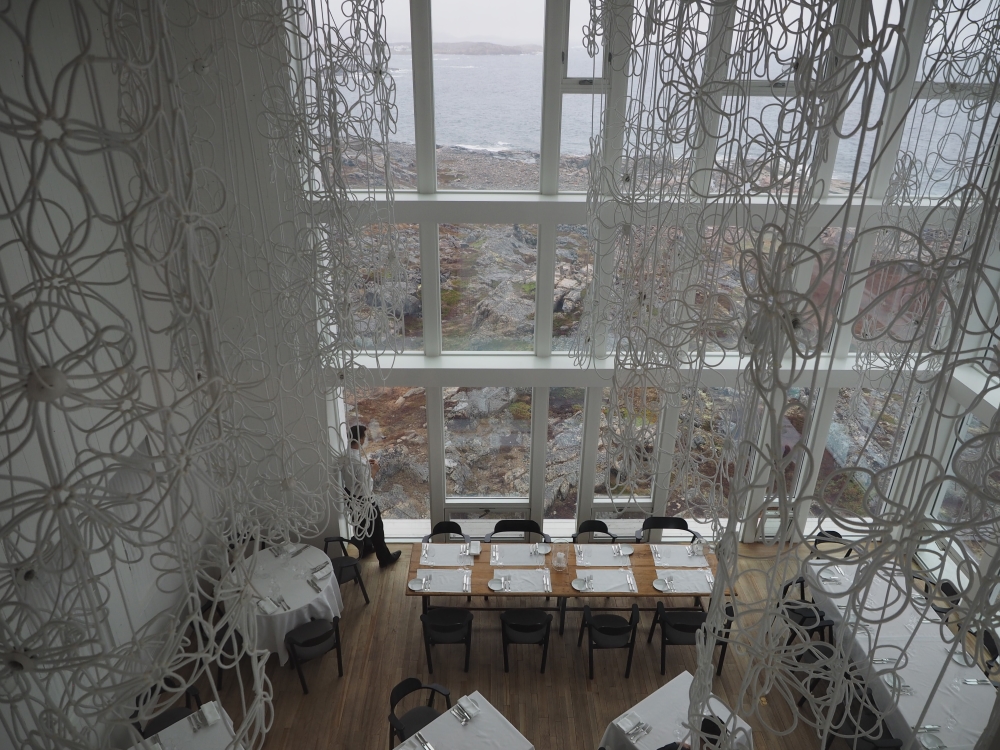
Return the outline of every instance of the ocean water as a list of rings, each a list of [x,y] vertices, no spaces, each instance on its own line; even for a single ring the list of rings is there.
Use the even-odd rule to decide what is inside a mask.
[[[460,146],[483,151],[513,150],[539,153],[540,141],[543,55],[434,55],[434,60],[435,136],[438,146]],[[956,165],[969,159],[978,145],[980,132],[989,134],[997,122],[996,110],[983,122],[983,107],[972,114],[952,101],[922,102],[915,104],[903,132],[903,148],[917,157],[922,191],[935,196],[951,191],[951,176]],[[600,128],[601,97],[585,94],[564,96],[561,147],[562,155],[589,155],[591,138]],[[393,50],[390,65],[397,89],[398,122],[393,141],[414,143],[412,65],[408,51]],[[833,179],[847,183],[854,177],[863,178],[870,166],[877,122],[869,122],[867,133],[856,133],[842,141],[835,160]],[[739,105],[749,120],[740,140],[746,157],[759,156],[764,150],[751,141],[763,133],[777,129],[780,113],[773,98],[755,97]],[[856,129],[864,112],[859,96],[848,108],[844,117],[844,132]],[[875,96],[873,111],[881,111],[882,97]]]

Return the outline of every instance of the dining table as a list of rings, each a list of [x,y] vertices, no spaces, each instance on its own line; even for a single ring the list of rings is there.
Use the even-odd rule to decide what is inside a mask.
[[[396,746],[396,750],[451,750],[458,747],[464,750],[534,750],[534,745],[528,740],[477,690],[467,696],[462,696],[451,709],[447,710],[405,741]]]
[[[234,750],[232,744],[235,734],[232,720],[221,705],[216,700],[204,704],[194,713],[161,730],[156,734],[134,746],[129,750]],[[243,745],[236,744],[235,750],[239,750]]]
[[[557,598],[557,607],[537,606],[560,614],[559,633],[564,632],[565,612],[583,609],[567,606],[570,598],[582,598],[594,609],[613,611],[631,608],[601,605],[595,600],[610,597],[629,599],[656,598],[693,598],[697,607],[701,598],[713,595],[718,559],[712,551],[704,548],[699,555],[691,545],[671,544],[538,544],[511,542],[471,545],[456,543],[423,543],[413,544],[405,595],[422,597],[425,612],[430,606],[432,597],[508,597]],[[467,608],[472,609],[494,609],[489,606]]]
[[[672,742],[680,744],[690,741],[690,729],[683,725],[689,722],[690,690],[694,678],[691,673],[684,671],[611,722],[603,735],[600,746],[606,750],[654,750]],[[733,733],[734,747],[753,750],[752,728],[740,717],[735,716],[735,727],[729,728]],[[708,702],[708,716],[721,726],[728,725],[733,715],[731,709],[717,696],[711,695]]]
[[[287,544],[273,546],[255,553],[256,558],[252,563],[253,575],[250,582],[255,605],[256,631],[256,647],[277,654],[281,665],[287,663],[289,657],[284,641],[285,634],[312,619],[331,620],[343,612],[343,599],[330,559],[322,550],[307,544]]]
[[[863,675],[891,733],[906,744],[916,737],[919,746],[971,750],[985,729],[997,697],[997,690],[965,648],[965,644],[912,584],[914,571],[893,567],[880,569],[856,582],[859,563],[848,560],[807,560],[804,573],[816,604],[834,624],[834,639]]]

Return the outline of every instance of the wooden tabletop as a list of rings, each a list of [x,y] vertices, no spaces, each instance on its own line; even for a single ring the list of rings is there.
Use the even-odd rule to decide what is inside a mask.
[[[572,544],[553,544],[551,552],[545,556],[544,565],[550,570],[552,592],[499,592],[491,590],[487,584],[496,571],[514,567],[537,568],[542,566],[492,566],[490,562],[490,544],[483,543],[481,554],[473,558],[471,595],[479,596],[552,597],[605,597],[612,596],[621,598],[710,596],[712,592],[706,580],[705,590],[697,592],[662,592],[654,588],[652,582],[657,578],[656,567],[671,568],[667,565],[655,566],[649,544],[629,544],[635,549],[630,558],[632,572],[638,588],[638,592],[581,592],[572,587],[571,582],[576,576],[575,555]],[[408,581],[416,578],[420,566],[421,543],[414,543],[409,566]],[[415,592],[406,587],[406,596],[469,596],[471,592]],[[567,557],[567,568],[561,571],[551,567],[556,552],[565,552]],[[713,576],[717,573],[718,561],[714,554],[706,552],[705,556]],[[696,568],[674,568],[678,570],[696,570]],[[513,543],[501,543],[501,547]],[[595,566],[594,570],[602,569]]]

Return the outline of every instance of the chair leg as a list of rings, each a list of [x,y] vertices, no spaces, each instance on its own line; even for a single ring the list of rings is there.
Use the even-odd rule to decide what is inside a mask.
[[[424,640],[425,642],[425,648],[428,666],[428,670],[429,674],[433,674],[432,660],[431,653],[431,643],[425,632]]]
[[[217,667],[216,682],[216,686],[217,690],[221,690],[223,683],[223,669],[220,663]]]
[[[504,669],[505,673],[509,673],[508,648],[508,640],[505,633],[502,639],[503,652],[504,664]]]
[[[390,725],[389,732],[389,750],[392,750],[394,746],[395,734],[394,729]]]
[[[470,625],[470,631],[465,643],[466,645],[465,666],[464,671],[468,673],[470,664],[471,642],[472,638],[471,627]]]
[[[578,639],[578,648],[582,643],[583,636],[584,634],[584,630],[586,626],[586,621],[582,619]]]
[[[661,675],[665,675],[665,663],[666,643],[666,639],[662,637],[661,642],[661,650],[660,659]]]
[[[723,641],[721,648],[720,656],[716,674],[718,676],[720,676],[722,671],[725,658],[728,647],[728,641]]]
[[[541,674],[545,674],[545,668],[547,659],[547,655],[549,644],[549,633],[547,630],[543,644],[543,651],[541,667]]]
[[[304,695],[308,695],[309,691],[302,670],[301,665],[296,657],[295,658],[294,652],[291,652],[291,659],[298,674]]]
[[[370,604],[370,600],[359,569],[356,569],[355,573],[356,575],[356,581],[361,589],[363,596],[365,600],[366,604]]]
[[[652,638],[656,627],[658,623],[658,612],[653,614],[654,615],[648,635],[647,639],[647,643],[651,643]]]
[[[343,678],[342,652],[341,643],[341,638],[339,628],[339,622],[335,624],[336,642],[336,647],[338,666],[338,675]]]
[[[593,641],[589,639],[589,679],[593,680],[594,676],[594,652]]]
[[[633,659],[635,640],[634,636],[630,643],[626,669],[625,676],[626,680],[630,677],[630,673]]]

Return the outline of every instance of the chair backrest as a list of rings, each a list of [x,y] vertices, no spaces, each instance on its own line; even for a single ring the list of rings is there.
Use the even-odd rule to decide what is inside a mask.
[[[701,724],[701,731],[704,736],[708,747],[719,747],[723,732],[723,726],[721,726],[713,718],[705,717]]]
[[[941,593],[953,606],[957,607],[961,602],[961,597],[959,592],[956,587],[951,581],[946,579],[941,581],[939,587]]]
[[[424,686],[420,679],[413,677],[405,679],[392,688],[390,695],[390,712],[395,716],[395,706],[407,696],[417,691],[421,690]]]
[[[612,636],[620,636],[634,631],[638,624],[640,618],[638,605],[633,603],[631,617],[627,623],[594,623],[591,619],[592,615],[588,606],[585,610],[585,615],[590,627],[599,632],[605,635]]]
[[[660,529],[683,531],[690,531],[686,520],[682,518],[676,517],[650,516],[644,519],[641,529],[636,532],[636,538],[640,540],[647,531]]]
[[[297,657],[300,661],[311,659],[326,653],[335,647],[337,639],[337,627],[340,617],[334,617],[332,621],[312,621],[303,624],[289,632],[286,636],[287,644],[294,649]],[[314,623],[322,622],[330,628],[319,629]]]
[[[465,609],[457,608],[446,608],[440,607],[420,615],[421,621],[429,632],[447,635],[466,630],[471,625],[472,619],[471,612]]]
[[[600,533],[608,536],[610,541],[614,541],[617,537],[609,531],[607,524],[603,521],[594,519],[588,519],[581,523],[577,531],[573,536],[574,543],[579,536],[588,533],[595,534]],[[596,538],[592,536],[592,541],[596,541]]]
[[[527,540],[527,535],[531,533],[537,534],[549,542],[549,538],[542,532],[538,523],[531,519],[504,519],[497,522],[492,532],[486,535],[487,542],[491,541],[493,536],[500,533],[511,532],[521,532],[525,534],[525,539]]]
[[[510,621],[504,617],[506,612],[501,613],[501,621],[504,628],[521,633],[533,633],[544,629],[553,621],[553,615],[540,610],[524,610],[519,614],[523,615],[530,611],[533,614],[537,613],[537,618],[533,621],[527,622],[522,619],[519,621]]]
[[[787,598],[788,592],[793,586],[798,585],[799,587],[801,601],[806,601],[805,592],[805,581],[804,577],[800,576],[787,582],[783,585],[782,592],[782,597],[783,599]]]
[[[430,542],[434,536],[441,534],[447,535],[445,541],[449,539],[452,534],[463,537],[467,544],[470,540],[469,535],[465,534],[460,525],[456,521],[439,521],[433,528],[430,534],[423,537],[423,542]]]
[[[996,638],[992,631],[988,630],[983,630],[983,644],[993,660],[997,660],[1000,655],[1000,649],[998,646]]]
[[[849,543],[845,541],[840,533],[834,530],[819,529],[812,540],[812,545],[818,552],[820,549],[820,545],[828,546],[845,549],[844,559],[850,557],[853,551]]]

